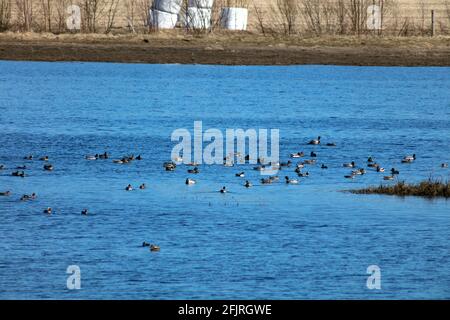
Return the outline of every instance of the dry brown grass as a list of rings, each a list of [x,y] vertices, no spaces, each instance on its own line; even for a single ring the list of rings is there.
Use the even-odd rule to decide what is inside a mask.
[[[381,185],[377,187],[371,187],[363,189],[355,190],[351,190],[352,193],[359,194],[382,194],[386,195],[407,196],[413,196],[428,197],[432,198],[437,197],[441,197],[450,198],[450,184],[448,181],[444,182],[437,180],[430,179],[416,184],[408,184],[404,182],[399,182],[392,186],[388,185]]]

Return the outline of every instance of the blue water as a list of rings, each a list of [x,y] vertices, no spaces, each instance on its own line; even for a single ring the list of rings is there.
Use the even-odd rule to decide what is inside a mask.
[[[401,171],[399,179],[413,182],[431,177],[449,179],[450,169],[441,169],[440,163],[450,162],[450,68],[401,68],[310,66],[274,67],[247,67],[66,63],[0,62],[0,164],[7,166],[0,174],[0,192],[11,190],[12,196],[0,198],[0,299],[79,299],[90,298],[185,299],[189,298],[362,299],[450,299],[450,201],[443,199],[357,195],[341,191],[383,183],[383,174],[369,169],[366,175],[349,180],[343,177],[350,172],[341,163],[353,161],[363,167],[368,156],[372,156],[387,169],[394,167]],[[291,152],[316,150],[319,164],[307,168],[311,176],[292,186],[281,182],[266,186],[259,185],[259,174],[248,165],[241,167],[201,166],[196,185],[186,187],[187,167],[179,166],[175,172],[165,172],[161,164],[170,158],[172,130],[179,128],[193,129],[195,119],[203,121],[203,129],[252,128],[280,129],[281,161],[286,161]],[[130,153],[143,155],[144,160],[125,165],[114,164],[111,160],[86,161],[83,156],[105,151],[117,158]],[[66,286],[68,265],[78,265],[81,270],[81,290],[69,290]],[[381,270],[381,290],[369,290],[366,286],[368,265],[378,265]],[[43,162],[22,160],[27,154],[48,155],[55,168],[53,172],[43,171]],[[336,142],[337,148],[305,145],[318,134],[324,142]],[[26,178],[10,176],[15,167],[24,164],[29,167]],[[152,252],[140,246],[143,240],[161,245],[161,252]],[[412,164],[400,164],[402,156],[416,152],[418,159]],[[123,191],[128,182],[136,186],[146,182],[148,190]],[[21,194],[38,193],[37,201],[19,202]],[[242,185],[247,178],[256,185],[246,190]],[[278,174],[295,177],[292,167]],[[44,214],[43,209],[50,206],[56,212],[50,216]],[[224,184],[231,191],[227,195],[217,192]],[[246,179],[234,177],[238,171],[245,171]],[[80,216],[82,208],[89,208],[90,216]],[[319,169],[322,162],[329,166],[328,170]]]

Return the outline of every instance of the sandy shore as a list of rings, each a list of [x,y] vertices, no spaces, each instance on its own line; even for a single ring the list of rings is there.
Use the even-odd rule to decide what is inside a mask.
[[[235,34],[231,35],[217,34],[197,37],[180,33],[162,33],[132,36],[128,35],[116,36],[94,35],[68,35],[1,33],[0,38],[0,60],[59,61],[87,61],[110,62],[145,63],[217,64],[226,65],[285,65],[308,64],[379,66],[450,66],[450,37],[394,38],[364,37],[276,38],[245,34]]]

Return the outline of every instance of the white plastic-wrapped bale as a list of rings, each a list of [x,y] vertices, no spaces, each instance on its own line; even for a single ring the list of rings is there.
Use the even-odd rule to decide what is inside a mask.
[[[184,0],[155,0],[154,3],[154,9],[165,12],[174,14],[178,14],[180,12],[183,1]]]
[[[187,26],[188,28],[197,29],[209,29],[211,25],[211,9],[198,8],[194,7],[188,7],[187,12]]]
[[[175,28],[178,19],[178,15],[157,10],[152,10],[150,16],[151,22],[150,20],[151,25],[157,28],[158,29],[171,29]]]
[[[248,9],[244,8],[239,8],[229,7],[227,8],[223,8],[221,14],[221,25],[224,29],[231,30],[238,30],[243,31],[247,29],[248,13]]]
[[[215,0],[189,0],[188,3],[188,7],[202,8],[206,9],[210,9],[213,7],[214,1]]]

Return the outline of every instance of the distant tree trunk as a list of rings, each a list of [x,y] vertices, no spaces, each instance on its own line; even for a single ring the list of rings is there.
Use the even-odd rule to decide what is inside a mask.
[[[277,8],[281,16],[281,23],[283,27],[285,35],[291,35],[295,33],[295,29],[297,20],[299,15],[299,7],[298,0],[277,0]]]
[[[33,5],[32,0],[16,0],[18,18],[20,22],[19,22],[23,31],[31,31],[33,20]]]
[[[4,31],[9,29],[10,25],[11,13],[11,9],[10,0],[0,0],[0,32]]]

